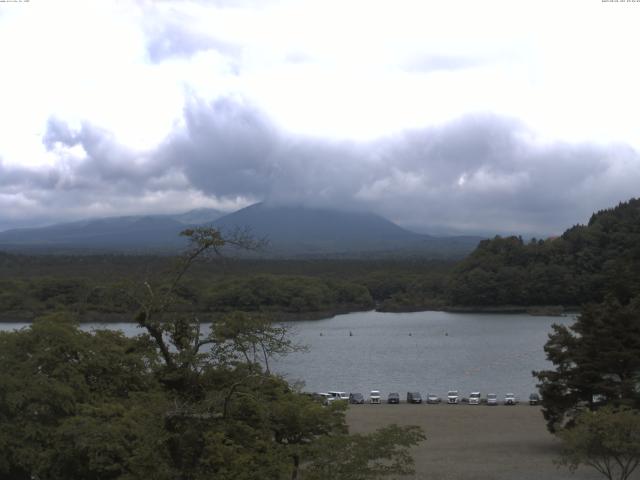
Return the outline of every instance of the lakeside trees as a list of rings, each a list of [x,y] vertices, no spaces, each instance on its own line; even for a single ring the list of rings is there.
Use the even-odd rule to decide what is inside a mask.
[[[389,311],[442,305],[447,275],[453,262],[403,259],[393,260],[253,260],[224,258],[195,264],[175,294],[186,302],[174,306],[179,309],[187,308],[202,315],[225,313],[238,310],[273,314],[289,318],[328,312],[340,312],[371,309],[377,305]],[[146,278],[155,278],[170,269],[170,259],[161,257],[80,256],[63,258],[4,255],[0,253],[0,316],[6,320],[29,320],[52,311],[67,311],[79,314],[81,319],[86,321],[131,318],[138,305],[129,297],[121,294],[123,288],[142,284]]]
[[[614,296],[608,296],[603,303],[586,306],[574,324],[568,327],[555,325],[544,348],[548,359],[554,364],[554,370],[534,372],[540,382],[539,386],[542,397],[543,412],[550,430],[554,431],[570,424],[578,413],[586,409],[593,409],[604,403],[640,408],[640,296],[635,297],[628,304],[621,304]]]
[[[578,306],[592,302],[601,302],[608,293],[612,293],[621,301],[626,303],[632,297],[640,292],[640,221],[640,199],[632,199],[613,208],[594,213],[586,226],[578,225],[567,230],[560,237],[526,242],[520,237],[495,238],[481,242],[476,250],[456,266],[451,276],[449,287],[449,303],[455,305],[491,306],[500,305],[553,305]]]
[[[137,322],[146,332],[132,339],[112,331],[83,332],[67,313],[43,318],[19,332],[0,332],[0,474],[7,478],[53,480],[73,478],[129,480],[147,478],[174,480],[280,478],[313,478],[329,467],[344,472],[343,478],[361,478],[359,468],[364,466],[372,478],[410,472],[412,461],[406,450],[425,438],[419,429],[404,426],[366,436],[349,437],[344,420],[344,405],[337,403],[327,407],[291,388],[284,380],[268,372],[268,357],[294,349],[281,327],[246,314],[234,314],[214,323],[208,336],[202,333],[197,315],[171,307],[186,300],[180,293],[181,282],[195,261],[207,252],[223,247],[228,241],[212,230],[186,232],[193,245],[166,278],[152,277],[125,292],[138,307]]]
[[[587,305],[574,324],[568,327],[556,325],[545,346],[547,357],[554,365],[555,369],[533,373],[540,381],[539,388],[542,395],[543,413],[550,431],[557,434],[562,441],[563,449],[559,463],[574,471],[581,464],[592,467],[610,480],[627,480],[640,463],[640,294],[624,304],[609,294],[603,303]]]

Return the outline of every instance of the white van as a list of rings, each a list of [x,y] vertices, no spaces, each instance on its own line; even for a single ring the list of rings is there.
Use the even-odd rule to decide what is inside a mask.
[[[349,395],[345,392],[333,391],[327,392],[332,396],[334,400],[341,400],[348,401],[349,399]]]

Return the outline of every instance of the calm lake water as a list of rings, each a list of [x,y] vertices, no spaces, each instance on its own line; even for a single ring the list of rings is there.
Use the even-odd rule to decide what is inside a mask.
[[[518,314],[460,314],[440,312],[384,313],[370,311],[340,315],[323,320],[288,322],[294,341],[309,347],[307,352],[292,354],[274,361],[271,368],[292,382],[304,379],[306,391],[324,391],[333,390],[368,393],[371,389],[378,389],[385,395],[389,392],[398,391],[403,399],[408,391],[417,391],[444,396],[449,389],[457,389],[466,397],[470,391],[493,392],[502,395],[511,391],[524,400],[535,390],[536,381],[530,371],[549,368],[542,348],[553,323],[572,324],[574,317],[549,317]],[[104,327],[122,329],[128,336],[142,332],[133,323],[112,324],[83,324],[84,330]],[[24,323],[0,323],[1,330],[25,327]]]

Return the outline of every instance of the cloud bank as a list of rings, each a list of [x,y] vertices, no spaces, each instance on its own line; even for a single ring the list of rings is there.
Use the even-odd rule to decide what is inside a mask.
[[[634,149],[621,144],[599,145],[541,141],[518,120],[486,114],[466,116],[439,126],[412,130],[370,142],[332,141],[287,133],[275,126],[268,116],[250,104],[230,98],[207,101],[191,98],[184,108],[185,123],[156,148],[140,154],[118,143],[114,136],[85,122],[77,128],[51,117],[42,140],[48,150],[62,160],[43,170],[0,165],[0,209],[4,224],[41,221],[56,212],[57,220],[121,214],[179,211],[206,205],[231,210],[259,201],[375,211],[403,225],[428,233],[484,233],[555,234],[576,223],[586,221],[590,213],[636,195],[640,184],[640,157]],[[20,211],[20,218],[11,217],[11,211]]]

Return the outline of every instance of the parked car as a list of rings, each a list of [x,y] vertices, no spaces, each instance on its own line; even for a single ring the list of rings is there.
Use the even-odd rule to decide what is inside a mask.
[[[515,405],[517,402],[517,400],[514,394],[512,393],[507,393],[504,398],[504,404],[507,405]]]
[[[328,405],[334,401],[336,397],[334,397],[328,393],[320,392],[322,393],[319,393],[315,394],[319,400],[320,400],[323,405]]]
[[[442,401],[440,397],[434,394],[428,394],[427,396],[426,403],[431,404],[437,404],[442,402],[440,401]]]
[[[379,404],[381,403],[381,399],[380,392],[376,390],[371,390],[369,398],[369,402],[372,404]]]
[[[349,396],[349,403],[352,404],[364,404],[364,396],[360,393],[350,393]]]
[[[459,392],[457,391],[449,391],[447,395],[447,403],[450,404],[457,404],[459,400]]]
[[[345,392],[333,391],[329,391],[331,392],[327,392],[336,400],[340,400],[347,401],[349,400],[349,395]]]
[[[491,406],[495,406],[498,405],[498,399],[497,394],[493,393],[488,393],[486,399],[486,401],[487,405]]]
[[[395,392],[391,393],[389,393],[387,401],[388,404],[399,404],[400,402],[400,400],[399,393]]]
[[[469,405],[479,405],[481,402],[481,393],[479,392],[472,392],[469,397],[468,402]]]
[[[407,403],[421,404],[422,402],[422,398],[420,393],[418,392],[408,392],[407,395]]]
[[[529,397],[529,404],[532,405],[538,405],[540,401],[540,397],[539,394],[535,393],[531,393]]]

